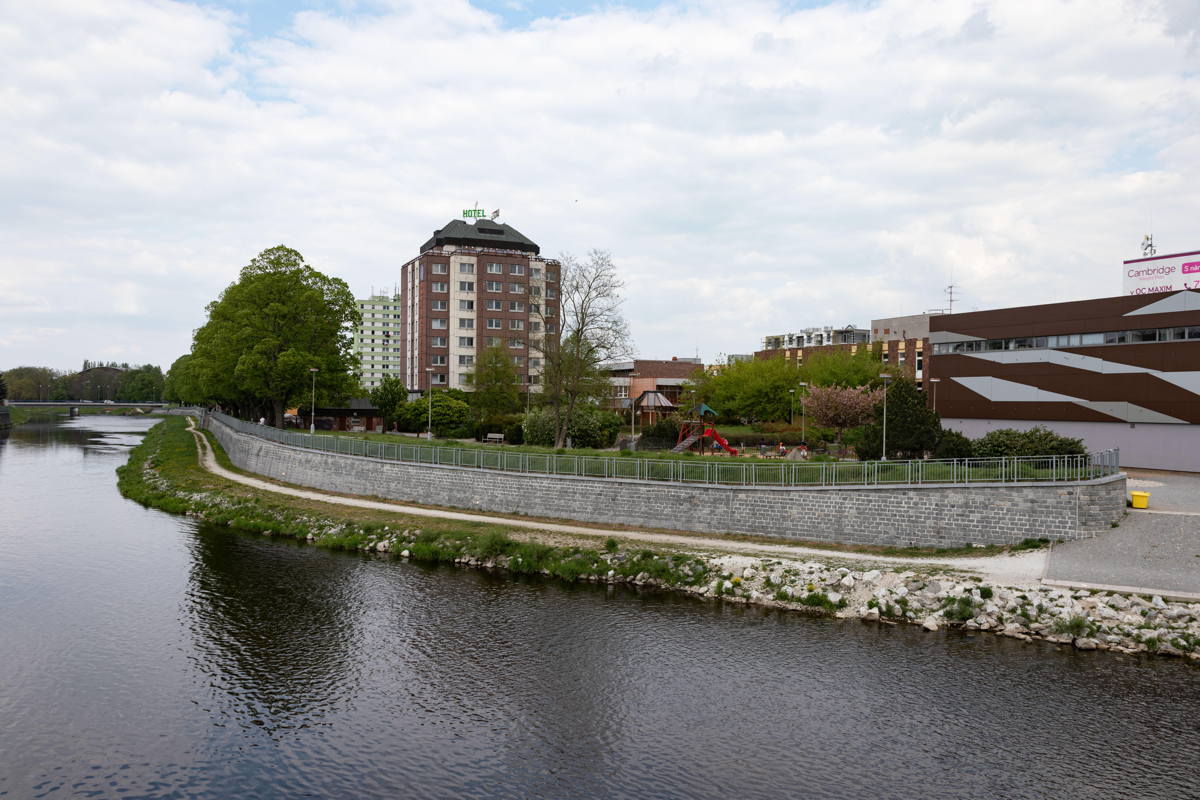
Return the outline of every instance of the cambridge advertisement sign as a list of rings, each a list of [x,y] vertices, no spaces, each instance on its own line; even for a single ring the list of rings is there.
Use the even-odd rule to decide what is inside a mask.
[[[1175,291],[1186,289],[1200,289],[1200,251],[1123,261],[1123,295],[1136,295]]]

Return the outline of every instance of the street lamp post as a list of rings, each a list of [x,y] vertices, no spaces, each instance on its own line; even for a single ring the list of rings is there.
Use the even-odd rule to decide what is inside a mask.
[[[931,391],[932,409],[935,413],[937,412],[936,399],[936,392],[937,384],[941,382],[941,378],[929,378],[928,380],[931,385]]]
[[[801,394],[802,414],[802,443],[807,447],[806,425],[807,421],[806,406],[804,394]],[[800,382],[799,386],[806,389],[810,385],[806,382]]]
[[[887,448],[886,444],[887,428],[887,395],[889,382],[892,376],[881,372],[880,377],[884,382],[883,420],[882,421],[882,447],[881,460],[887,461]]]
[[[308,368],[311,374],[312,382],[310,414],[310,436],[315,434],[315,381],[316,373],[320,370],[317,368]]]
[[[794,427],[794,404],[796,389],[793,388],[788,390],[790,397],[790,410],[789,427]]]
[[[427,439],[431,442],[433,437],[432,432],[432,391],[433,367],[426,367],[425,371],[427,375],[428,414],[428,420]]]

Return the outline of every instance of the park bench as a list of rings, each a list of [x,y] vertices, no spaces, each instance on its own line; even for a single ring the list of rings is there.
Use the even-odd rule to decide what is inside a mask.
[[[501,433],[487,433],[484,438],[484,442],[488,444],[504,444],[504,435]]]

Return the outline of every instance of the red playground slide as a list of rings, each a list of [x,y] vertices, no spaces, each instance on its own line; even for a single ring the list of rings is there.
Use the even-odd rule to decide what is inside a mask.
[[[738,450],[731,447],[725,438],[714,428],[709,427],[704,430],[704,435],[717,443],[731,456],[738,456]]]

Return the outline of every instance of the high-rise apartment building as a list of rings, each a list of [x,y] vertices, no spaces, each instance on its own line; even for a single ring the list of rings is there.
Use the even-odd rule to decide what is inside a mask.
[[[423,391],[431,385],[470,390],[469,378],[479,354],[490,345],[501,345],[513,361],[522,383],[537,391],[543,367],[538,343],[559,333],[559,261],[540,258],[540,247],[509,225],[481,218],[472,224],[464,220],[452,220],[423,245],[418,256],[401,267],[399,328],[401,374],[410,391]],[[392,340],[398,335],[393,327]]]
[[[360,359],[361,385],[368,390],[378,387],[384,378],[389,376],[402,377],[401,360],[403,349],[401,335],[401,296],[373,295],[366,298],[356,300],[363,322],[354,332],[353,346]]]

